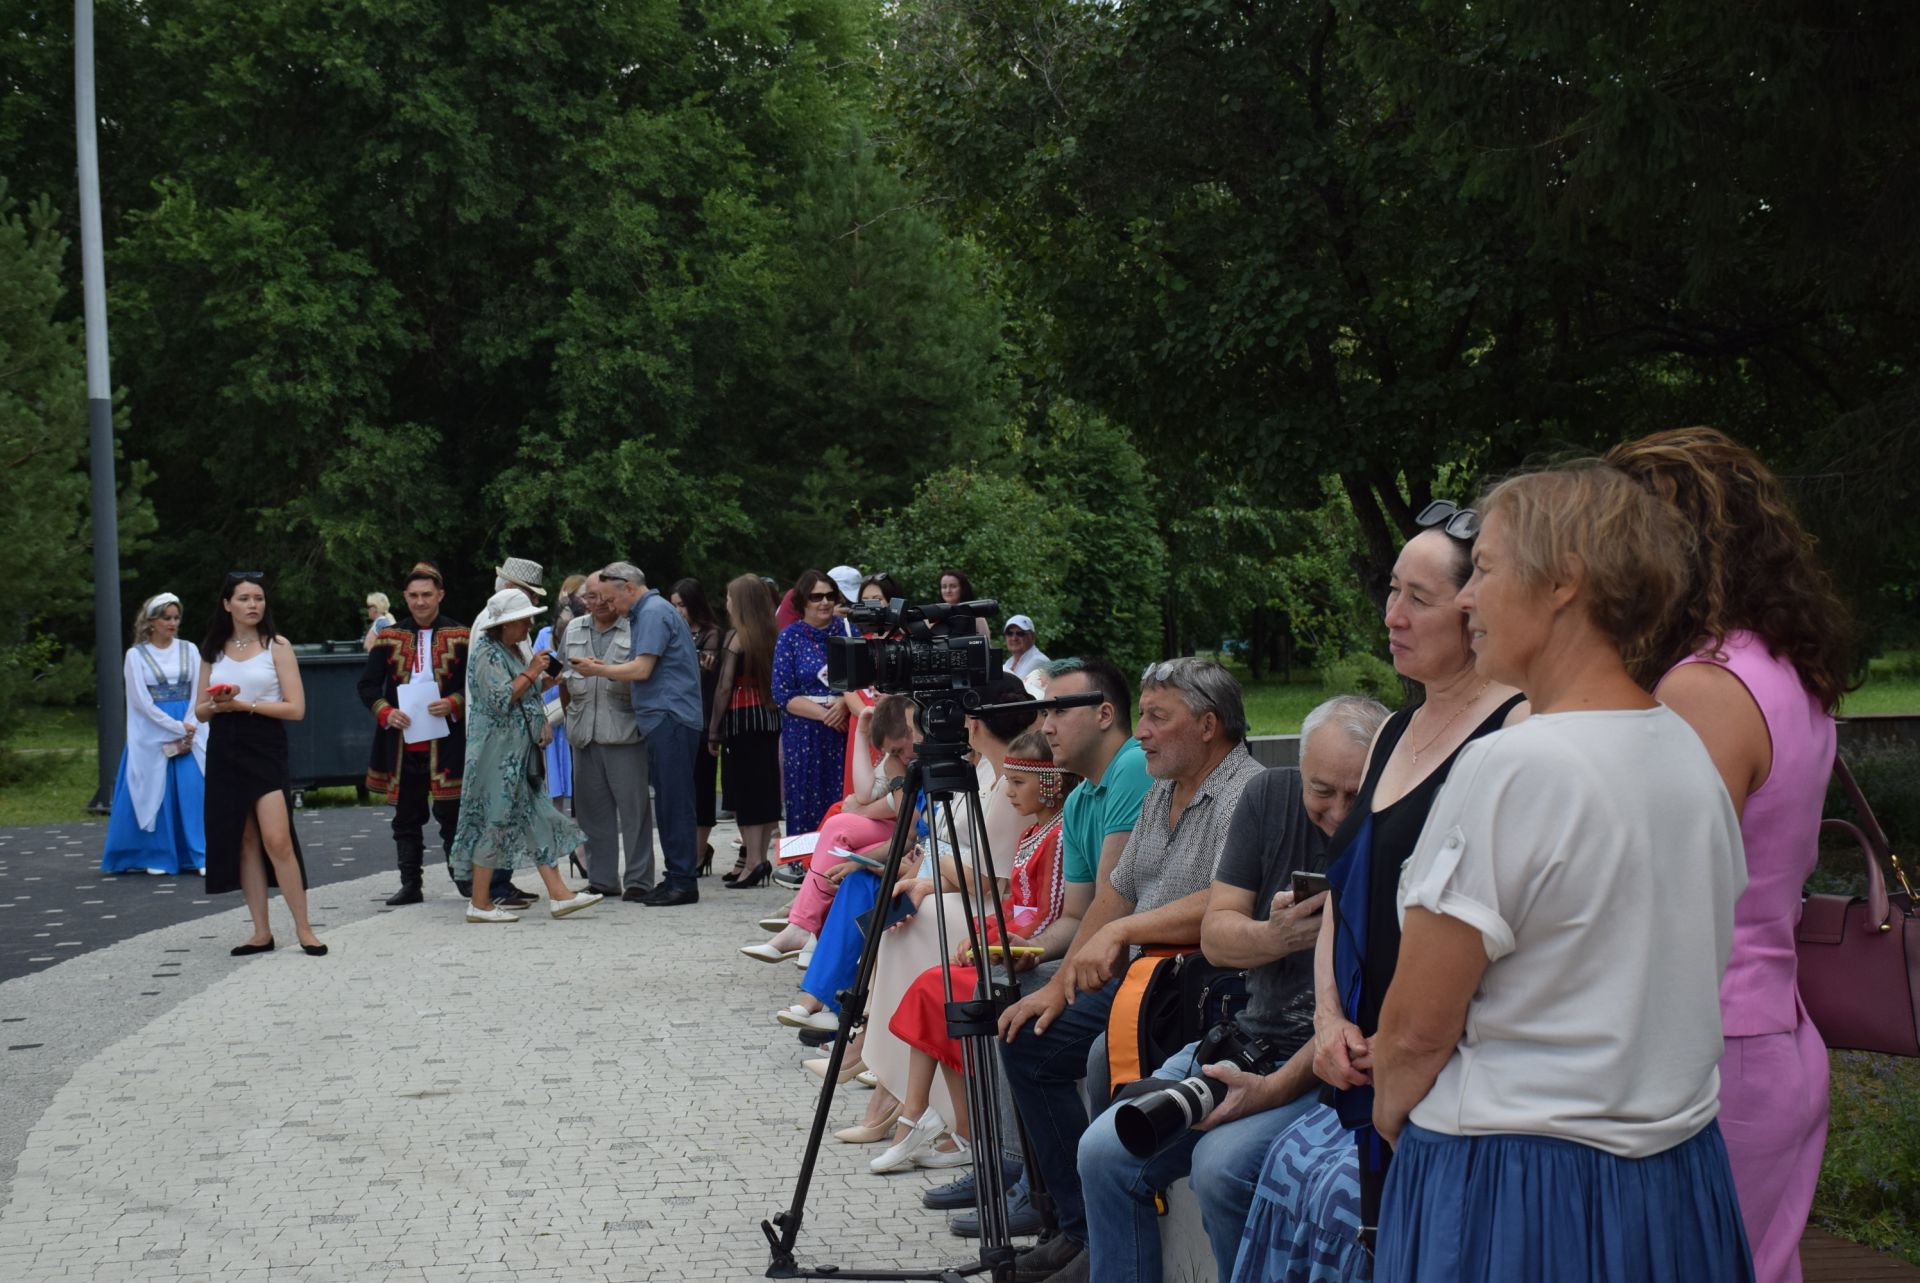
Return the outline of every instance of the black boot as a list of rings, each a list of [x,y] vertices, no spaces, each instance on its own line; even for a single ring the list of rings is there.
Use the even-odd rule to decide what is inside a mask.
[[[421,903],[424,899],[422,889],[422,847],[418,844],[407,844],[398,847],[398,862],[401,879],[401,889],[385,902],[390,906],[401,906]]]

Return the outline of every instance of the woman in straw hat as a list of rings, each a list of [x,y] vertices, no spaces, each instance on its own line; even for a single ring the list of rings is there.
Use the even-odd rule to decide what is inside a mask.
[[[555,867],[585,839],[576,825],[546,801],[542,751],[551,733],[540,704],[540,689],[554,659],[547,651],[536,651],[525,664],[518,653],[530,629],[530,621],[542,611],[517,587],[495,592],[474,626],[468,666],[468,744],[459,827],[449,855],[456,879],[472,879],[473,892],[465,918],[471,923],[510,923],[518,916],[493,905],[488,888],[492,869],[535,866],[548,891],[551,914],[558,919],[600,901],[600,894],[571,892]]]

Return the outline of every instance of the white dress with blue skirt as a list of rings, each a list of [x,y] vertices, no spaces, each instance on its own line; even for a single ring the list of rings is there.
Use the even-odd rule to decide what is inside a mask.
[[[190,711],[200,672],[200,657],[193,646],[177,640],[163,650],[145,642],[128,650],[123,667],[126,696],[126,743],[117,777],[101,871],[109,873],[146,870],[175,874],[204,868],[205,858],[203,798],[206,734],[195,733],[191,751],[169,756],[165,749],[199,726]]]

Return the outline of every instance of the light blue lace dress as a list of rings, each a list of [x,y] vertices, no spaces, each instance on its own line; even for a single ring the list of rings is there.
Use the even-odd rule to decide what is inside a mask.
[[[469,700],[466,757],[459,826],[448,857],[456,880],[468,879],[475,864],[494,869],[524,868],[535,864],[553,866],[585,840],[579,828],[552,805],[543,782],[537,785],[528,775],[529,761],[540,755],[539,737],[546,724],[537,692],[511,699],[511,682],[524,665],[495,636],[476,632],[469,655]]]

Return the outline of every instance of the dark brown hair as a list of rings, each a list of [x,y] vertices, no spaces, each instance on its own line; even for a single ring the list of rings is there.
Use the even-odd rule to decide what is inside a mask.
[[[821,583],[834,590],[836,604],[843,600],[837,585],[818,569],[809,568],[801,572],[791,590],[792,609],[804,619],[808,605],[807,598]]]
[[[1605,459],[1664,501],[1695,536],[1688,567],[1690,583],[1676,610],[1631,671],[1649,689],[1675,664],[1690,655],[1722,647],[1730,631],[1748,630],[1762,639],[1773,656],[1792,662],[1802,682],[1830,712],[1848,687],[1851,620],[1815,553],[1816,541],[1799,522],[1779,479],[1754,452],[1710,426],[1663,431],[1613,448]]]

